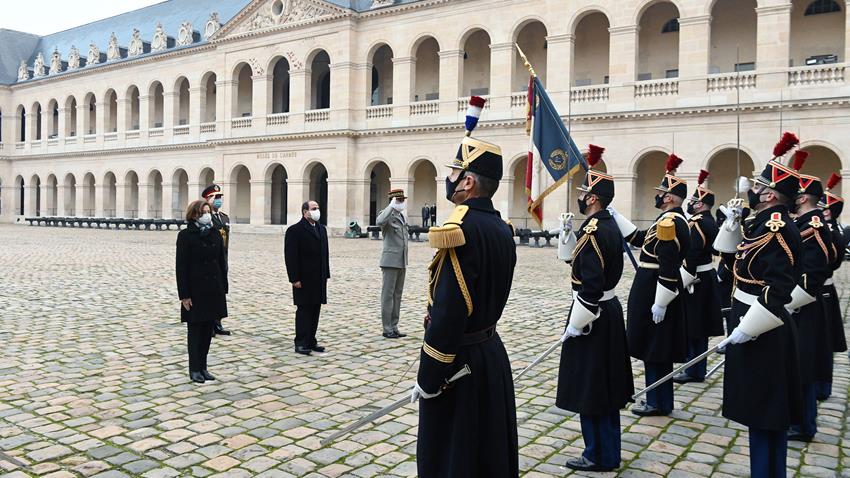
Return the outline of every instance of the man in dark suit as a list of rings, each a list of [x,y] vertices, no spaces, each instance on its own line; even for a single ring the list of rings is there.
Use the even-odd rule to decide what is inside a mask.
[[[429,216],[431,227],[436,226],[437,218],[437,212],[436,203],[430,206]]]
[[[321,215],[318,203],[314,201],[307,201],[302,206],[302,220],[287,229],[285,234],[284,254],[288,277],[293,287],[293,303],[297,306],[296,319],[295,352],[304,355],[310,355],[311,351],[324,352],[325,348],[318,345],[316,338],[321,305],[327,303],[327,281],[330,277],[329,268],[329,253],[326,227],[319,223]]]
[[[230,232],[231,229],[229,216],[220,210],[223,204],[223,192],[221,188],[218,184],[212,184],[202,191],[202,198],[209,203],[212,209],[212,227],[221,235],[224,249],[224,267],[228,268],[228,252]],[[216,319],[214,324],[213,335],[231,335],[231,331],[223,328],[221,319]]]
[[[429,203],[425,203],[422,208],[421,211],[422,228],[427,228],[429,224],[430,214],[430,208],[428,204]]]

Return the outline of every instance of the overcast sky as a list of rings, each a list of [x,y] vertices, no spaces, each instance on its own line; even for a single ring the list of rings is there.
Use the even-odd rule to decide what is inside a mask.
[[[0,0],[0,27],[42,35],[53,33],[149,5],[162,2],[163,0],[12,0]]]

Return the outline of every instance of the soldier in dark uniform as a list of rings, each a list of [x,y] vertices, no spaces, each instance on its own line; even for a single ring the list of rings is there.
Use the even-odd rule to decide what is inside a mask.
[[[212,216],[213,224],[213,228],[221,234],[224,247],[225,267],[228,267],[228,256],[230,232],[230,221],[229,216],[220,210],[223,200],[223,193],[221,187],[216,184],[212,184],[205,189],[202,193],[202,198],[210,204],[213,210]],[[216,319],[214,327],[213,335],[231,335],[231,331],[223,328],[221,319]]]
[[[822,293],[823,284],[831,272],[831,236],[821,209],[816,206],[824,191],[819,178],[800,174],[800,189],[795,199],[796,213],[795,222],[801,236],[802,244],[800,264],[802,273],[791,295],[791,302],[785,306],[797,325],[800,362],[800,371],[804,404],[802,422],[791,427],[788,440],[810,442],[816,433],[817,404],[815,383],[820,382],[831,382],[832,344],[830,340],[829,320],[826,315]],[[794,169],[799,171],[803,162],[795,158]]]
[[[510,292],[516,260],[515,246],[512,229],[494,208],[492,198],[502,177],[502,155],[499,147],[467,136],[463,141],[446,182],[446,198],[458,205],[443,226],[429,230],[429,243],[438,249],[429,267],[428,315],[417,380],[411,395],[412,402],[420,398],[417,456],[418,476],[425,478],[518,477],[518,441],[514,389],[508,355],[496,329]],[[472,373],[447,387],[447,379],[466,364]]]
[[[825,312],[828,318],[832,352],[844,352],[848,350],[844,330],[844,325],[837,292],[833,280],[833,274],[843,263],[847,246],[850,241],[850,231],[838,221],[845,201],[831,190],[841,181],[841,177],[833,173],[827,183],[827,187],[818,204],[821,207],[832,237],[830,271],[822,290]],[[825,400],[830,397],[832,389],[831,381],[816,382],[816,399]]]
[[[723,416],[749,427],[751,475],[755,477],[786,477],[787,429],[793,423],[799,423],[802,401],[796,326],[785,308],[800,272],[801,242],[799,233],[788,213],[788,206],[799,188],[799,175],[793,170],[772,159],[747,193],[749,205],[753,212],[744,225],[743,240],[739,245],[734,270],[736,285],[731,315],[740,319],[738,325],[720,345],[727,345],[723,392]],[[775,156],[780,157],[787,151],[777,148]]]
[[[571,469],[589,471],[613,471],[621,464],[620,417],[619,411],[629,402],[634,391],[631,365],[627,347],[622,307],[614,291],[622,275],[623,261],[622,237],[616,223],[606,209],[614,197],[614,181],[612,176],[590,169],[583,184],[578,188],[581,193],[578,198],[579,212],[587,217],[580,229],[572,259],[572,285],[574,297],[566,330],[563,337],[556,405],[560,408],[579,413],[586,448],[581,457],[568,460],[565,465]],[[601,158],[601,150],[599,156],[589,154],[588,163],[592,168]]]
[[[649,385],[672,372],[674,362],[684,362],[687,355],[687,342],[684,299],[680,274],[680,268],[690,245],[688,224],[681,206],[687,195],[687,185],[684,180],[675,176],[675,170],[681,163],[681,159],[671,154],[667,163],[666,173],[655,197],[656,207],[664,211],[648,230],[640,231],[615,211],[615,218],[622,234],[630,244],[641,247],[639,267],[632,284],[628,301],[627,337],[630,355],[645,362],[645,383]],[[632,409],[633,413],[640,416],[668,416],[674,408],[673,382],[669,381],[647,394],[646,404]]]
[[[691,360],[707,350],[709,337],[724,335],[723,320],[721,313],[720,287],[713,263],[714,248],[713,244],[718,232],[718,226],[710,211],[715,202],[715,194],[704,185],[709,173],[704,170],[699,174],[698,185],[691,198],[687,208],[690,233],[690,246],[680,271],[686,296],[685,304],[688,340],[687,345],[687,359]],[[678,383],[701,382],[705,380],[707,360],[703,360],[673,377],[673,381]]]

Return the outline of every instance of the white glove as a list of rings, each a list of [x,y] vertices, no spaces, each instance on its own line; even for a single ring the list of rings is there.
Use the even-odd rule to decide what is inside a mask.
[[[731,334],[719,344],[719,348],[725,348],[729,344],[739,344],[747,342],[753,340],[753,338],[740,330],[739,328],[735,328]]]
[[[613,216],[617,216],[619,214],[614,207],[609,205],[606,209],[607,209],[609,213]]]
[[[436,397],[442,393],[442,390],[438,390],[436,393],[430,394],[426,392],[416,383],[415,383],[411,391],[410,403],[414,403],[420,398],[424,399],[428,399]]]
[[[577,329],[570,325],[568,325],[565,331],[560,340],[563,344],[569,337],[577,337],[582,335],[582,331]]]
[[[661,323],[664,319],[666,313],[667,307],[658,305],[654,303],[651,309],[652,315],[652,319],[655,324]]]

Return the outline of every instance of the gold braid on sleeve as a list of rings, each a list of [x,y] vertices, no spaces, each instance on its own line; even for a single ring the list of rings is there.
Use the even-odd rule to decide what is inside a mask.
[[[467,308],[467,316],[471,316],[473,309],[473,305],[470,293],[467,286],[455,249],[453,247],[449,252],[453,268]]]

